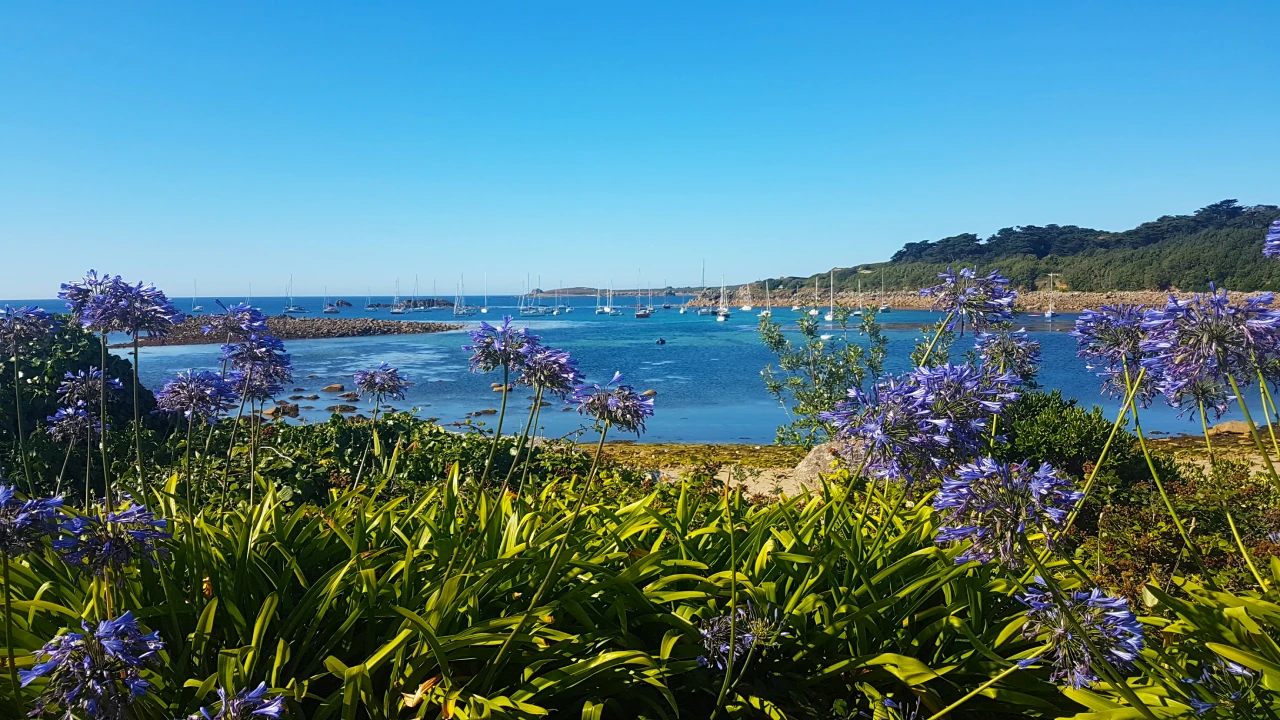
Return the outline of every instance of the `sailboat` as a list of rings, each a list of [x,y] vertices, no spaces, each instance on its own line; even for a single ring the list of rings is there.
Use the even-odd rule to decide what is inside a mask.
[[[367,287],[366,305],[364,307],[365,312],[373,312],[377,310],[376,306],[371,302],[371,293],[370,288]]]
[[[634,316],[639,319],[646,319],[651,317],[650,309],[644,307],[641,301],[640,278],[640,273],[638,270],[637,274],[636,303]]]
[[[291,275],[287,292],[288,299],[282,313],[289,314],[304,314],[308,312],[306,308],[295,304],[292,293],[292,277]]]
[[[829,296],[830,296],[828,313],[824,314],[824,321],[831,322],[835,320],[834,305],[834,272],[833,268],[830,272],[829,281]]]
[[[565,287],[562,279],[558,281],[559,287],[557,290],[557,304],[556,309],[561,313],[572,313],[573,308],[559,289]]]
[[[746,299],[740,309],[742,312],[748,312],[753,309],[751,292],[751,288],[750,284],[745,285],[746,295]]]
[[[476,309],[466,305],[465,286],[464,279],[460,274],[460,278],[453,311],[454,317],[465,316],[470,316],[476,314]]]
[[[879,306],[879,312],[886,313],[891,311],[891,307],[889,303],[884,301],[886,292],[885,289],[885,272],[886,268],[882,268],[881,275],[881,303]]]
[[[612,316],[622,316],[622,311],[614,306],[614,294],[612,282],[611,282],[609,287],[605,309],[606,309],[606,314]]]
[[[598,315],[606,314],[606,310],[601,304],[601,291],[599,287],[597,287],[596,296],[596,301],[595,314]]]
[[[722,275],[722,284],[720,294],[720,305],[716,312],[716,318],[717,322],[724,322],[732,315],[726,304],[724,279]]]
[[[479,311],[482,314],[488,314],[488,292],[487,271],[485,274],[485,281],[484,302]]]
[[[808,315],[813,316],[819,315],[818,305],[819,303],[819,278],[815,276],[815,284],[814,307],[810,308],[807,312]]]
[[[859,278],[858,283],[857,306],[853,312],[852,315],[856,317],[861,317],[863,314],[863,309],[865,306],[863,299],[861,284],[861,278]]]
[[[193,293],[191,311],[194,314],[203,311],[202,305],[197,305],[198,286],[195,280],[193,283]]]
[[[339,308],[330,302],[327,292],[327,286],[325,286],[325,296],[322,311],[323,314],[339,314]]]
[[[396,284],[396,289],[391,308],[389,312],[397,315],[405,313],[405,309],[400,301],[399,294],[399,281],[397,277]]]
[[[419,287],[418,275],[415,273],[415,278],[413,292],[410,302],[408,303],[410,312],[422,312],[425,308],[418,303],[417,295]]]
[[[1048,276],[1050,281],[1049,292],[1049,309],[1044,313],[1044,317],[1050,321],[1056,314],[1054,308],[1054,291],[1056,273],[1049,273]]]
[[[765,291],[766,297],[765,304],[765,308],[758,313],[758,317],[771,317],[772,313],[772,308],[768,281],[765,281]]]
[[[710,307],[701,307],[696,310],[696,314],[700,316],[711,315],[716,314],[716,310]],[[706,289],[705,280],[705,261],[704,259],[702,268],[701,287],[700,295],[705,293]]]

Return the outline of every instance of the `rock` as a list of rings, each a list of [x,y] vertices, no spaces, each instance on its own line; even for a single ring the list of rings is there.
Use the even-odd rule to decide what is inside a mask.
[[[572,407],[566,407],[562,409],[562,412],[571,412],[575,409]]]
[[[649,397],[653,397],[657,395],[657,390],[649,389],[642,392],[640,396]]]
[[[798,489],[802,486],[811,489],[821,488],[820,475],[834,473],[833,461],[837,462],[837,467],[844,462],[835,451],[837,446],[831,442],[815,446],[796,466],[790,474],[790,485]]]
[[[1218,423],[1209,429],[1210,435],[1225,434],[1250,434],[1249,426],[1245,421],[1235,420]]]
[[[326,386],[321,389],[322,392],[332,392],[339,393],[344,391],[345,389],[344,385],[340,384],[333,384]]]
[[[294,387],[292,391],[295,392],[304,392],[306,388],[298,387]]]
[[[338,395],[339,398],[345,400],[354,402],[359,400],[359,394],[355,392],[345,392]]]
[[[291,395],[288,399],[292,401],[294,401],[304,399],[304,396],[300,395]]]
[[[344,299],[338,298],[334,304],[338,307],[343,308],[348,308],[354,306],[349,302]]]
[[[261,414],[265,417],[275,419],[283,417],[298,417],[299,411],[299,405],[287,403],[268,408]]]
[[[331,406],[324,408],[327,412],[344,414],[353,413],[358,409],[355,406],[344,404]]]
[[[313,374],[305,376],[308,379],[316,379],[320,376]]]
[[[489,415],[496,415],[498,411],[492,408],[488,408],[472,412],[467,414],[468,417],[475,417]]]
[[[430,417],[425,419],[426,422],[431,423],[438,423],[440,419],[441,418],[435,417]]]
[[[290,404],[287,400],[277,400],[273,402],[277,406],[284,406]]]
[[[311,400],[318,400],[320,395],[316,394],[311,394],[303,397],[302,399]]]
[[[314,409],[314,406],[308,405],[304,406],[301,406],[301,409],[310,410]]]
[[[493,392],[503,392],[503,386],[499,383],[492,388]],[[507,391],[509,392],[513,390],[513,386],[508,386]]]

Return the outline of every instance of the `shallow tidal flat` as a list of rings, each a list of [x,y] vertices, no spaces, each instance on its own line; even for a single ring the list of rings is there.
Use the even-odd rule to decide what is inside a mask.
[[[349,337],[424,334],[462,329],[462,324],[450,323],[392,320],[369,318],[297,317],[282,315],[269,317],[267,321],[271,334],[284,340],[344,338]],[[168,346],[210,344],[224,343],[227,338],[204,334],[201,328],[207,321],[207,316],[194,316],[186,319],[165,336],[139,338],[139,346]]]

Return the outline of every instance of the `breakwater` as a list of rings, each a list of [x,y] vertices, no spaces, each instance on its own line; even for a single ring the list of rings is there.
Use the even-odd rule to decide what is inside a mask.
[[[284,340],[305,339],[320,339],[436,333],[461,329],[461,324],[453,323],[408,321],[367,318],[297,317],[282,315],[269,317],[267,323],[271,334]],[[165,336],[152,337],[142,336],[139,342],[139,346],[167,346],[213,344],[222,344],[227,338],[203,334],[202,327],[207,321],[207,316],[193,316],[186,319]],[[114,347],[123,347],[132,343],[121,343]]]

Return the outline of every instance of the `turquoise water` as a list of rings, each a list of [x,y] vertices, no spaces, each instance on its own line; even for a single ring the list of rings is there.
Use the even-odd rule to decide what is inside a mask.
[[[637,319],[627,306],[635,297],[618,298],[623,316],[594,315],[595,298],[567,298],[574,311],[560,316],[517,317],[548,344],[570,350],[591,382],[605,382],[618,369],[635,388],[657,390],[655,415],[642,442],[771,442],[777,425],[787,422],[786,412],[766,394],[759,372],[773,360],[756,336],[757,312],[735,311],[727,322],[716,322],[714,317],[658,309],[650,319]],[[295,386],[323,396],[317,401],[298,401],[316,408],[302,414],[312,421],[328,417],[322,408],[342,402],[319,388],[336,382],[350,387],[352,373],[384,361],[399,368],[414,383],[404,400],[392,405],[446,423],[462,422],[468,413],[498,407],[499,395],[490,389],[501,377],[468,373],[465,331],[421,335],[287,341],[295,366]],[[1042,343],[1044,357],[1039,381],[1089,405],[1098,404],[1113,418],[1119,403],[1099,394],[1099,381],[1075,354],[1075,340],[1068,335],[1075,317],[1065,315],[1048,322],[1040,317],[1021,318],[1030,334]],[[144,384],[155,389],[180,369],[217,369],[218,345],[143,348],[139,370]],[[928,311],[897,310],[880,316],[890,341],[890,370],[904,370],[921,328],[937,317]],[[1198,432],[1199,424],[1159,404],[1143,412],[1144,428],[1164,432]],[[558,401],[543,409],[539,423],[552,437],[574,432],[582,423],[576,412],[564,412]],[[449,309],[392,315],[385,309],[373,312],[346,307],[338,317],[374,317],[421,321],[456,321]],[[473,329],[482,319],[498,323],[504,313],[517,315],[516,298],[490,297],[489,314],[455,319]],[[528,392],[513,393],[507,428],[520,425],[528,415]],[[254,298],[253,302],[269,314],[278,314],[284,306],[284,298]],[[318,317],[322,298],[298,298],[294,299]],[[776,319],[794,325],[795,314],[788,307],[775,310]],[[958,357],[972,345],[970,336],[957,340],[952,357]],[[217,309],[211,297],[199,299],[206,310]],[[61,302],[45,300],[45,308],[61,309]],[[492,425],[494,416],[476,418]],[[183,300],[179,309],[188,310],[190,301]],[[367,414],[368,404],[356,403]]]

